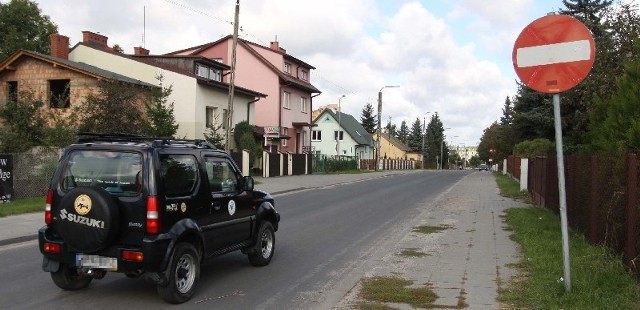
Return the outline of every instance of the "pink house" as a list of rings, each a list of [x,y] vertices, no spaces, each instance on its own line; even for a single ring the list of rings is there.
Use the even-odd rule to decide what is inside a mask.
[[[251,89],[267,95],[255,109],[255,117],[256,133],[262,136],[265,148],[271,152],[306,153],[311,151],[311,140],[310,129],[312,125],[312,98],[322,93],[310,83],[310,72],[314,67],[286,53],[286,49],[280,48],[278,42],[272,42],[269,48],[242,39],[238,39],[236,54],[236,69],[235,84],[240,87]],[[231,65],[232,45],[233,40],[232,36],[227,36],[217,41],[170,53],[168,55],[195,55],[219,61],[227,65]],[[225,76],[225,82],[229,82],[229,76]]]

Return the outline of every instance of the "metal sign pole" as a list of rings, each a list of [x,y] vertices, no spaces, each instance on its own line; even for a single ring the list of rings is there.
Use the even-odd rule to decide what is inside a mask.
[[[559,198],[560,208],[561,226],[563,253],[564,273],[564,277],[563,281],[565,286],[565,292],[571,292],[571,281],[570,262],[569,249],[568,228],[567,217],[566,194],[564,164],[563,146],[560,110],[560,98],[559,94],[553,94],[554,118],[557,159],[558,176]]]

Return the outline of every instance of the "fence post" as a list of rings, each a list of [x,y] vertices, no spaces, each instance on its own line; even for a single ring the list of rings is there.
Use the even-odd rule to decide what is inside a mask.
[[[595,156],[591,156],[591,187],[590,194],[591,192],[590,201],[590,220],[589,237],[590,243],[594,245],[598,243],[598,199],[599,195],[598,186],[598,177],[599,171],[598,158]]]
[[[528,190],[528,158],[521,158],[520,161],[521,161],[520,170],[520,189],[521,191],[526,190]]]
[[[627,234],[625,250],[626,265],[632,268],[635,267],[633,261],[638,254],[637,245],[638,223],[637,200],[637,187],[638,183],[637,154],[629,154],[627,157],[627,169],[628,173],[627,190]],[[634,268],[634,273],[638,270]]]

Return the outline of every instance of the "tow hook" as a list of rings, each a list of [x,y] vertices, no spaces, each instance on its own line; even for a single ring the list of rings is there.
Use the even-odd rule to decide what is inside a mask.
[[[84,271],[84,274],[90,276],[95,279],[100,279],[104,278],[107,272],[103,269],[86,269],[88,270]]]

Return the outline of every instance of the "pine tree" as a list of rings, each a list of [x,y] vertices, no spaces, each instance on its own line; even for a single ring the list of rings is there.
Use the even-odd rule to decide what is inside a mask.
[[[414,151],[422,151],[423,133],[422,123],[418,117],[415,122],[412,125],[408,140],[408,146]]]
[[[368,133],[373,134],[377,129],[377,122],[374,113],[373,107],[371,103],[367,103],[363,109],[361,114],[360,121],[362,125]]]
[[[406,123],[407,122],[403,120],[397,133],[397,138],[402,142],[405,144],[407,144],[409,135],[409,129]]]

